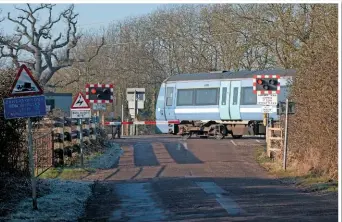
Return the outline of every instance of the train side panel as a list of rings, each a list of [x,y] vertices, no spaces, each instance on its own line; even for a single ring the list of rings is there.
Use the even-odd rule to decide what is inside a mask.
[[[204,121],[209,120],[220,120],[219,104],[220,90],[220,81],[194,81],[190,82],[176,82],[175,105],[175,118],[181,121],[184,120],[200,120]]]

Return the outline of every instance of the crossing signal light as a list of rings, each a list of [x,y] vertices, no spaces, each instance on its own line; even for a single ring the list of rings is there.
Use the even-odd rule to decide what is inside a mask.
[[[267,90],[270,91],[277,91],[278,85],[278,79],[276,78],[265,78],[263,79],[260,78],[256,79],[256,90],[259,91]]]
[[[89,100],[111,100],[111,91],[109,87],[90,87],[89,89],[90,93],[89,96]]]

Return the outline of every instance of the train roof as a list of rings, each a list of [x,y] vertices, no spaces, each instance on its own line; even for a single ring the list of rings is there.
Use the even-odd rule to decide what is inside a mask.
[[[222,71],[224,72],[215,72],[199,73],[189,74],[191,73],[184,74],[180,74],[172,76],[165,80],[165,82],[170,81],[178,81],[199,80],[204,80],[225,79],[234,79],[249,78],[253,78],[254,75],[280,75],[281,77],[290,76],[294,76],[295,74],[295,70],[293,69],[272,69],[268,70],[255,70],[257,71],[244,70],[236,72]]]

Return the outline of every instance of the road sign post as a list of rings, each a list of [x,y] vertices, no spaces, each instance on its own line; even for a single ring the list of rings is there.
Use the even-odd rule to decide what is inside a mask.
[[[83,148],[83,128],[82,124],[83,126],[83,120],[81,119],[83,118],[79,119],[80,125],[80,147],[81,161],[81,165],[82,169],[84,166],[84,162],[83,159],[84,161]]]
[[[82,125],[83,123],[83,119],[90,119],[91,117],[91,113],[90,106],[88,102],[85,98],[83,94],[80,92],[79,92],[74,101],[71,107],[71,118],[79,119],[80,123],[80,138],[79,136],[80,142],[80,147],[81,161],[81,165],[82,169],[84,167],[83,154],[83,129]]]
[[[31,178],[32,194],[32,205],[34,210],[38,210],[36,185],[35,168],[33,153],[32,123],[31,118],[34,117],[41,117],[46,115],[46,102],[43,90],[42,89],[37,82],[33,77],[29,69],[23,64],[19,69],[11,88],[10,92],[10,96],[15,98],[6,98],[3,100],[4,106],[4,115],[5,119],[27,118],[27,134],[29,157],[29,165]]]

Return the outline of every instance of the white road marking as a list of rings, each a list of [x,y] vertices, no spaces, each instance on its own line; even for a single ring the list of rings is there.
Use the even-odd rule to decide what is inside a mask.
[[[259,139],[258,141],[257,139],[256,142],[260,143]]]
[[[231,139],[232,144],[236,146],[238,145],[232,140]]]
[[[184,149],[188,150],[187,142],[183,141],[181,141],[182,145],[183,145]]]
[[[236,202],[231,198],[227,195],[227,192],[213,182],[196,182],[196,184],[200,187],[208,194],[212,194],[216,196],[216,201],[227,211],[229,215],[237,215],[243,212],[242,210]]]
[[[128,219],[130,221],[160,221],[165,220],[165,216],[162,209],[158,208],[157,204],[156,204],[151,196],[149,190],[151,189],[149,183],[130,183],[126,184],[120,184],[116,185],[116,193],[120,199],[121,205],[119,209],[115,210],[110,219],[117,221],[124,219]]]

